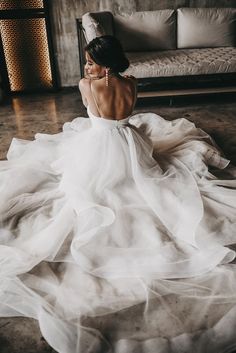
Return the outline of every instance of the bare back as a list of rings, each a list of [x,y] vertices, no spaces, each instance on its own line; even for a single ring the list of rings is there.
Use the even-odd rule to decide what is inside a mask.
[[[137,96],[136,80],[134,78],[130,78],[119,76],[110,76],[109,79],[109,84],[107,87],[105,82],[105,78],[103,78],[96,80],[83,79],[83,83],[80,87],[81,93],[84,97],[87,102],[91,111],[94,115],[109,119],[120,120],[125,118],[132,114],[133,109],[136,102]]]

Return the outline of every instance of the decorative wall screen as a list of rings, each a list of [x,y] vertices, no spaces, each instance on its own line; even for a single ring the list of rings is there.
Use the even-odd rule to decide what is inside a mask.
[[[43,0],[6,0],[8,1],[1,0],[0,3],[0,10],[7,10],[18,9],[37,8],[42,8],[44,7]]]
[[[12,0],[6,1],[0,0],[0,30],[1,44],[9,83],[10,90],[14,92],[23,91],[50,89],[54,87],[55,83],[53,79],[52,60],[52,50],[50,50],[47,23],[47,14],[45,9],[43,0]]]

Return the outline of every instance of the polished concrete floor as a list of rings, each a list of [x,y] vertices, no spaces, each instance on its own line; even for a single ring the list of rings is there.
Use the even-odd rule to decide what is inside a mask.
[[[86,116],[86,110],[82,105],[81,99],[77,90],[63,90],[57,93],[50,93],[38,95],[17,96],[7,102],[4,106],[0,106],[0,159],[5,159],[12,137],[16,136],[25,139],[33,139],[35,132],[54,133],[59,132],[64,122],[69,121],[78,116]],[[196,97],[192,99],[182,98],[177,98],[173,101],[153,99],[139,101],[134,112],[152,111],[170,120],[183,117],[195,122],[197,126],[205,130],[212,135],[227,157],[236,165],[236,100],[235,96],[222,96],[217,96],[204,98]],[[54,352],[41,336],[37,322],[24,318],[0,318],[0,353],[45,353]]]

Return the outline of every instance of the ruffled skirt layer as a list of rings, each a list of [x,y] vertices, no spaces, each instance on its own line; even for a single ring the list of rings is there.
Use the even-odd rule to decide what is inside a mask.
[[[169,122],[154,114],[146,113],[131,117],[128,124],[122,125],[96,118],[78,118],[64,125],[63,132],[55,135],[37,134],[34,141],[13,140],[8,153],[8,161],[0,162],[0,210],[1,218],[0,241],[0,316],[24,316],[38,319],[42,333],[51,346],[60,353],[111,352],[121,353],[142,352],[233,352],[236,345],[235,331],[236,325],[236,268],[232,262],[236,254],[233,249],[236,242],[236,180],[228,178],[218,180],[210,170],[225,170],[229,162],[221,154],[208,135],[183,118]]]

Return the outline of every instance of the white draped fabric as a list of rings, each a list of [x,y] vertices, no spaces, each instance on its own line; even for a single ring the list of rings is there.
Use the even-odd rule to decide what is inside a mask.
[[[236,271],[234,245],[236,241],[236,175],[236,169],[227,167],[228,163],[210,137],[192,123],[184,119],[168,121],[153,113],[141,113],[119,121],[95,117],[88,108],[89,119],[80,117],[64,125],[62,132],[54,135],[36,134],[34,141],[14,139],[8,152],[8,160],[0,162],[0,316],[23,316],[38,319],[43,336],[55,350],[61,353],[128,353],[233,352],[236,348]],[[214,171],[226,169],[228,177],[218,179]]]

